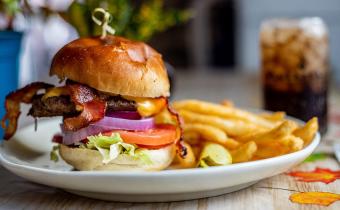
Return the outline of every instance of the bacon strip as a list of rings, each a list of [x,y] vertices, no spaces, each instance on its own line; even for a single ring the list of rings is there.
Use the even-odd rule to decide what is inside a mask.
[[[8,140],[9,139],[13,136],[16,131],[18,118],[21,114],[20,109],[20,103],[31,103],[33,97],[39,90],[43,89],[45,90],[49,88],[53,87],[53,85],[41,82],[36,82],[28,85],[7,95],[6,97],[5,104],[6,113],[2,120],[1,124],[5,131],[4,138],[4,139]],[[8,123],[7,125],[5,124]]]
[[[70,92],[71,99],[76,105],[77,109],[82,108],[81,113],[77,117],[65,118],[63,126],[64,130],[69,131],[75,131],[79,129],[83,128],[87,126],[91,123],[98,121],[104,117],[106,108],[106,102],[100,99],[92,89],[86,86],[78,84],[71,84],[67,86]]]
[[[182,125],[183,125],[183,121],[181,117],[179,115],[170,105],[168,99],[166,99],[166,105],[167,109],[172,116],[174,117],[178,124],[177,127],[180,137],[178,141],[176,142],[177,148],[181,157],[184,158],[187,154],[187,148],[184,146],[182,134],[183,134]]]

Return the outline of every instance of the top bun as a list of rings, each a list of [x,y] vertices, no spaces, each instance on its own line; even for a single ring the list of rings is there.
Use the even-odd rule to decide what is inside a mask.
[[[160,54],[145,43],[133,41],[117,36],[107,35],[103,40],[98,37],[84,38],[77,39],[71,42],[62,48],[54,57],[49,75],[57,75],[59,79],[63,80],[66,78],[84,84],[101,91],[111,94],[118,94],[127,96],[142,97],[152,97],[169,96],[169,81],[166,69]]]

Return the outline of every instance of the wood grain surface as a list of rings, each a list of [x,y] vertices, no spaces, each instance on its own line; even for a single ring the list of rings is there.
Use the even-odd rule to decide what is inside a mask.
[[[296,182],[293,178],[283,174],[262,181],[247,189],[225,195],[209,198],[187,201],[164,203],[121,203],[109,202],[85,198],[70,194],[61,190],[44,186],[29,182],[9,172],[1,167],[0,170],[0,209],[132,209],[138,210],[153,209],[171,209],[182,210],[191,209],[204,210],[227,209],[257,209],[261,210],[268,209],[335,209],[340,209],[340,202],[337,202],[328,207],[321,207],[313,205],[302,205],[289,202],[289,196],[296,191],[320,191],[340,193],[340,182],[337,181],[327,185],[322,183],[312,183]],[[332,158],[312,163],[306,163],[294,169],[309,170],[313,170],[316,166],[334,169],[339,169],[338,163]]]
[[[202,210],[231,209],[235,210],[244,209],[256,209],[260,210],[273,209],[340,209],[340,202],[336,202],[328,207],[324,207],[313,205],[301,205],[289,202],[289,197],[293,192],[320,191],[340,193],[340,182],[339,180],[329,184],[319,183],[310,183],[298,182],[293,178],[287,175],[283,174],[267,179],[261,181],[249,188],[236,192],[220,196],[196,200],[178,202],[160,203],[124,203],[108,202],[75,196],[62,190],[33,183],[25,180],[9,172],[0,166],[0,209],[96,209],[128,209],[134,210],[157,209],[165,209],[188,210],[193,209]],[[175,98],[197,98],[217,101],[225,98],[229,98],[244,106],[259,106],[260,94],[258,82],[257,78],[249,75],[222,75],[210,76],[205,75],[192,76],[186,75],[178,76],[177,85],[175,92]],[[339,164],[331,154],[327,159],[310,163],[304,163],[293,169],[312,170],[316,167],[331,168],[329,169],[339,170]],[[340,97],[333,93],[330,100],[333,107],[339,105]],[[327,148],[334,139],[326,137],[321,148]],[[29,119],[23,119],[21,125],[27,124]]]

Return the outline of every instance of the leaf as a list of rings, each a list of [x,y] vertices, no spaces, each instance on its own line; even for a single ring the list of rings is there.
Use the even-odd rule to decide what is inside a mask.
[[[179,24],[187,22],[193,15],[191,11],[187,9],[178,9],[165,7],[164,0],[146,0],[142,1],[122,0],[75,0],[73,2],[65,13],[60,13],[63,19],[75,27],[81,37],[92,35],[100,35],[101,31],[100,27],[92,23],[91,14],[95,8],[100,7],[108,11],[112,16],[112,21],[108,24],[116,30],[116,35],[126,37],[133,40],[148,41],[155,34],[164,31],[169,28]]]
[[[302,204],[313,204],[317,205],[328,206],[333,203],[340,200],[340,194],[331,193],[327,192],[298,192],[300,193],[295,193],[293,194],[289,197],[290,201],[295,203]]]
[[[331,171],[333,170],[320,168],[317,167],[314,171],[306,172],[298,171],[286,173],[289,175],[298,178],[298,181],[309,182],[322,182],[328,184],[338,179],[340,179],[340,170],[336,171]]]
[[[315,153],[311,155],[304,160],[304,163],[310,162],[314,162],[319,160],[323,160],[327,158],[327,154],[323,153]]]
[[[92,24],[91,13],[88,9],[86,5],[79,3],[75,0],[69,7],[67,12],[67,16],[62,16],[62,17],[75,27],[81,37],[88,36],[90,35],[90,27]]]

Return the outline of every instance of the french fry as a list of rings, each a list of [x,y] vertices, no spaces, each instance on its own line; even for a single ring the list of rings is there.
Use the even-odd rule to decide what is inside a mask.
[[[286,113],[284,112],[275,112],[273,113],[262,113],[258,116],[262,116],[261,117],[270,121],[275,121],[273,122],[280,121],[284,120],[285,116],[286,118]]]
[[[299,129],[299,124],[295,121],[289,120],[291,119],[286,119],[287,122],[288,120],[293,131],[297,129],[298,127]]]
[[[194,145],[191,145],[191,147],[195,157],[199,157],[202,150],[202,144],[196,145],[198,144]]]
[[[180,157],[179,153],[178,155],[177,153],[176,155],[171,165],[170,164],[170,168],[177,169],[192,168],[196,167],[196,158],[193,151],[191,146],[188,143],[184,142],[184,146],[185,146],[187,150],[187,154],[185,158]]]
[[[263,113],[258,115],[274,123],[278,123],[280,124],[284,122],[285,121],[289,121],[291,126],[293,129],[294,130],[299,127],[298,123],[294,121],[287,119],[285,119],[286,115],[286,113],[284,112],[282,112],[278,111],[280,112],[268,113]]]
[[[240,146],[238,149],[231,151],[232,159],[233,163],[245,162],[251,160],[256,152],[257,150],[257,146],[255,142],[251,141]]]
[[[200,124],[198,123],[190,124],[191,123],[183,125],[183,129],[184,133],[188,133],[186,132],[193,133],[197,133],[201,138],[206,140],[209,141],[216,142],[222,144],[226,143],[226,142],[228,138],[226,134],[221,130],[218,128],[208,125]]]
[[[225,99],[223,101],[222,100],[220,104],[226,107],[230,107],[233,108],[234,106],[234,104],[231,100]]]
[[[228,148],[229,149],[233,149],[239,146],[239,143],[233,139],[228,138],[228,136],[220,129],[213,126],[196,123],[192,123],[194,124],[188,123],[190,124],[185,124],[183,127],[184,134],[187,133],[197,133],[201,137],[207,141],[218,143]],[[196,144],[199,143],[196,140]],[[190,141],[193,142],[193,140]]]
[[[234,139],[232,138],[228,138],[226,142],[223,144],[222,145],[229,149],[235,149],[239,147],[240,145],[240,143]]]
[[[305,145],[307,145],[311,142],[315,135],[318,130],[318,119],[315,117],[312,118],[312,119],[308,121],[305,125],[295,130],[294,130],[293,134],[297,137],[301,138],[304,142]]]
[[[303,148],[303,140],[300,138],[292,135],[288,135],[282,139],[276,140],[278,141],[273,141],[265,145],[259,145],[257,151],[255,155],[257,159],[262,159],[274,157],[289,153],[300,150]]]
[[[197,123],[193,124],[185,124],[183,125],[183,129],[184,133],[189,132],[195,132],[199,134],[203,139],[210,141],[221,143],[225,143],[227,139],[227,136],[223,131],[218,128],[208,125],[200,124]]]
[[[183,140],[187,142],[191,145],[201,144],[199,143],[201,143],[200,134],[197,132],[188,131],[184,131],[183,134]]]
[[[244,142],[253,141],[257,144],[268,144],[276,140],[281,139],[291,134],[294,128],[295,128],[295,124],[290,121],[284,121],[282,124],[271,130],[266,132],[262,132],[249,135],[238,138],[238,141]]]
[[[299,137],[297,137],[293,135],[289,135],[284,138],[279,140],[279,142],[283,145],[281,146],[286,146],[289,150],[289,152],[292,152],[297,151],[302,149],[304,145],[304,141]]]
[[[274,143],[269,145],[263,146],[258,146],[258,148],[255,154],[254,159],[264,159],[279,156],[287,153],[288,151],[286,147],[282,147],[282,145],[278,143]]]
[[[228,149],[232,157],[232,163],[236,163],[273,157],[289,153],[300,150],[313,139],[318,129],[318,125],[317,118],[313,118],[302,127],[296,122],[286,118],[285,112],[255,114],[236,108],[231,101],[227,100],[222,101],[220,105],[196,100],[185,100],[176,102],[172,104],[184,121],[183,130],[183,138],[190,147],[190,158],[185,161],[176,158],[175,167],[182,168],[209,165],[212,160],[206,159],[202,162],[198,163],[200,159],[193,161],[193,157],[202,157],[202,148],[206,148],[207,145],[217,145],[217,148],[222,146]],[[214,155],[218,156],[218,152],[208,150],[213,152],[209,155]]]
[[[201,113],[202,114],[213,115],[225,118],[235,118],[243,120],[247,122],[250,122],[266,128],[270,128],[274,127],[273,123],[261,117],[246,111],[239,109],[235,108],[207,102],[195,100],[181,100],[183,101],[178,101],[173,103],[173,107],[177,110],[183,110],[181,109],[189,110],[195,112]]]
[[[252,133],[265,130],[265,129],[259,127],[255,124],[248,123],[241,120],[229,119],[225,119],[215,116],[200,114],[196,113],[186,110],[180,110],[179,113],[182,118],[183,118],[185,123],[199,123],[201,124],[213,126],[218,128],[226,132],[226,134],[234,137],[241,136]]]

